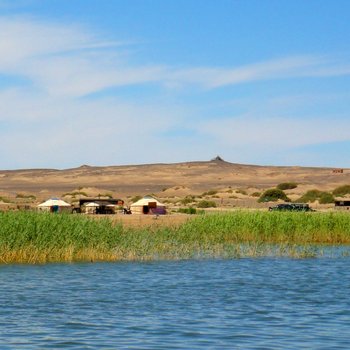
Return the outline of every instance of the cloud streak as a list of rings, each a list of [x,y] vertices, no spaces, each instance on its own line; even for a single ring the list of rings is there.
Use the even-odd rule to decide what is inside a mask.
[[[264,80],[287,79],[302,77],[321,77],[345,75],[350,74],[350,65],[330,58],[308,55],[281,58],[232,68],[212,67],[179,68],[159,64],[143,66],[134,66],[128,63],[127,56],[127,50],[122,42],[102,39],[102,35],[96,35],[81,26],[57,24],[38,21],[28,18],[0,18],[0,72],[27,77],[34,85],[53,95],[69,95],[75,97],[93,93],[110,87],[152,83],[157,83],[167,87],[171,86],[184,87],[194,84],[200,88],[211,89],[232,85]]]
[[[197,116],[196,123],[191,122],[192,117],[200,114],[200,108],[161,100],[168,91],[176,95],[186,94],[193,88],[203,92],[240,84],[271,80],[350,75],[350,67],[346,61],[324,56],[304,55],[282,58],[235,67],[181,67],[162,64],[135,65],[130,63],[129,44],[106,37],[101,33],[94,34],[84,26],[62,23],[53,23],[28,17],[0,17],[0,74],[2,78],[0,92],[0,122],[7,125],[6,129],[0,130],[0,154],[3,159],[9,159],[10,166],[53,166],[53,153],[56,163],[72,166],[91,162],[110,163],[127,162],[128,157],[136,162],[163,161],[171,154],[171,160],[183,160],[185,154],[197,158],[200,152],[217,154],[221,148],[235,149],[240,147],[251,148],[252,141],[255,147],[271,150],[275,147],[294,148],[318,143],[349,140],[348,132],[350,125],[347,120],[339,119],[336,124],[310,117],[301,121],[291,117],[269,117],[252,114],[248,103],[243,107],[248,111],[244,116],[225,118],[217,122],[214,114],[206,122]],[[142,103],[136,99],[127,102],[117,95],[107,98],[103,93],[105,89],[155,83],[161,91],[156,100]],[[185,125],[189,126],[197,138],[182,136],[180,144],[165,143],[160,134],[172,129],[180,129]],[[101,91],[101,96],[89,98]]]

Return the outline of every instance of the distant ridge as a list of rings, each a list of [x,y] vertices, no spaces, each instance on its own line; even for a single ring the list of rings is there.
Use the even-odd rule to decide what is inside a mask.
[[[339,185],[345,185],[350,184],[350,169],[346,169],[341,173],[334,173],[331,167],[268,166],[241,164],[227,162],[219,154],[217,156],[210,160],[163,164],[165,163],[151,164],[127,165],[93,166],[84,164],[79,167],[61,170],[49,169],[42,169],[0,170],[0,195],[6,198],[18,195],[29,194],[44,199],[54,196],[59,197],[66,193],[80,191],[100,194],[110,192],[119,198],[136,195],[154,194],[159,196],[169,192],[169,200],[195,194],[200,194],[210,190],[224,189],[232,198],[240,196],[234,191],[241,190],[252,193],[275,187],[279,184],[285,182],[294,182],[299,184],[297,190],[303,193],[310,189],[316,189],[326,191],[331,191]],[[168,191],[164,189],[173,189]]]

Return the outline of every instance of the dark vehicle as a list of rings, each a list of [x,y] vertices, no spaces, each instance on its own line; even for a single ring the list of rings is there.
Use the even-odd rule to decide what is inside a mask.
[[[314,209],[310,208],[308,204],[300,203],[286,203],[282,204],[279,204],[273,207],[269,207],[269,211],[295,211],[310,212],[315,211]]]

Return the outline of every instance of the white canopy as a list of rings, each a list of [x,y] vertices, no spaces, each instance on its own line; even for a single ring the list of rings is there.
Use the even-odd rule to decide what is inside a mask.
[[[56,198],[52,198],[38,205],[38,207],[51,207],[55,206],[62,207],[67,207],[71,206],[70,204],[62,200]]]
[[[156,206],[159,207],[165,207],[165,205],[164,204],[160,202],[156,199],[150,196],[145,196],[145,197],[132,204],[131,207],[142,206],[146,206],[150,204],[148,203],[156,203]]]
[[[85,205],[87,207],[99,207],[100,205],[99,204],[94,202],[91,202]]]

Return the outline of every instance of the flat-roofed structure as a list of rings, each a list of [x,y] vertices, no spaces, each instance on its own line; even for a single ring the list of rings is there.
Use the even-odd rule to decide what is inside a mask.
[[[335,200],[335,209],[338,210],[350,210],[350,198],[346,198],[348,199],[340,199]]]
[[[123,207],[124,203],[125,202],[121,199],[105,198],[83,198],[79,199],[79,207],[77,211],[98,214],[115,214],[117,208],[122,207]]]

